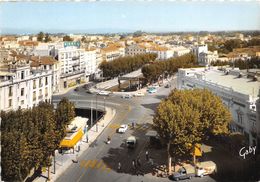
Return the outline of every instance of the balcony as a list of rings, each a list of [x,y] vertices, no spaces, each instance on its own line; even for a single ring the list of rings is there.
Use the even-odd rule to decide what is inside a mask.
[[[42,100],[43,96],[44,95],[40,95],[39,97],[38,95],[38,100]]]

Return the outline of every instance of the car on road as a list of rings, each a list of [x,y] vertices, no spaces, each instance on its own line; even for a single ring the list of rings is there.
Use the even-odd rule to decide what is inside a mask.
[[[125,133],[128,128],[128,125],[124,124],[120,125],[120,126],[117,131],[119,132],[117,133]]]
[[[130,94],[126,94],[121,96],[123,97],[121,98],[128,99],[132,98],[132,95]]]
[[[77,87],[73,90],[75,91],[79,91],[79,87]]]
[[[153,87],[148,89],[148,93],[156,93],[157,91],[157,89]]]
[[[96,94],[104,96],[109,96],[110,92],[106,91],[101,91]]]
[[[166,88],[170,88],[170,84],[166,84],[165,87]]]
[[[130,148],[135,148],[135,147],[137,143],[137,141],[135,137],[133,136],[131,136],[127,138],[126,143],[127,147]]]
[[[141,97],[145,95],[143,92],[138,92],[133,95],[136,97]]]

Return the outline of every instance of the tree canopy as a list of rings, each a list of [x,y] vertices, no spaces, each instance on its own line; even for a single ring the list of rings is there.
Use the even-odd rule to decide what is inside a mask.
[[[143,76],[148,80],[149,83],[158,81],[159,77],[165,74],[170,75],[171,75],[175,74],[178,70],[180,68],[195,67],[197,66],[197,62],[195,56],[192,54],[187,54],[182,56],[174,58],[170,58],[164,61],[153,62],[152,64],[145,65],[142,69]]]
[[[155,60],[157,56],[156,54],[139,54],[141,55],[132,56],[134,57],[128,56],[116,59],[112,61],[106,62],[108,61],[104,61],[100,64],[99,68],[103,71],[103,76],[106,77],[116,77],[120,75],[121,74],[125,74],[136,70],[140,68],[144,65]]]
[[[66,35],[63,37],[63,41],[73,41],[73,38],[69,37],[71,36]]]
[[[22,181],[27,177],[31,170],[40,168],[44,166],[49,167],[51,164],[51,157],[56,149],[58,149],[60,142],[64,136],[66,126],[75,115],[74,110],[74,105],[66,99],[63,99],[58,105],[56,112],[51,104],[43,102],[36,107],[30,109],[5,112],[1,112],[1,144],[2,150],[1,154],[2,178],[5,181]]]
[[[161,102],[158,107],[153,121],[154,129],[156,130],[163,141],[171,145],[170,151],[172,156],[179,157],[185,155],[190,154],[193,149],[195,144],[207,140],[208,136],[214,136],[224,134],[228,134],[228,125],[231,120],[231,115],[228,109],[222,102],[220,98],[209,91],[205,89],[195,89],[193,90],[174,90],[169,96],[169,97]]]

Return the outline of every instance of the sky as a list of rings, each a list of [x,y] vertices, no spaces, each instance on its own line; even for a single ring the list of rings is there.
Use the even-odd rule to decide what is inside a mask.
[[[51,33],[62,32],[84,31],[94,33],[133,31],[139,30],[151,32],[191,31],[208,31],[231,30],[260,30],[260,2],[254,1],[237,1],[231,2],[221,1],[199,1],[195,2],[171,1],[108,1],[102,2],[98,1],[96,2],[5,2],[0,4],[0,29],[1,33],[26,33],[43,31],[47,31]]]

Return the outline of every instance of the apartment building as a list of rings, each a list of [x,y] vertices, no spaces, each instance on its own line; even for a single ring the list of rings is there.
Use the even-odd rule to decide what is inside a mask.
[[[256,135],[260,120],[256,118],[256,102],[258,98],[258,93],[260,86],[260,82],[255,79],[256,75],[252,76],[252,75],[246,73],[242,73],[238,68],[232,69],[223,69],[221,70],[216,67],[210,67],[208,68],[202,68],[180,69],[178,71],[178,76],[177,85],[178,89],[186,89],[201,88],[205,88],[210,90],[221,98],[224,104],[228,107],[232,114],[233,119],[230,125],[230,130],[234,132],[239,132],[245,135],[250,145],[256,145],[257,137]]]
[[[2,64],[0,68],[0,110],[6,111],[13,110],[30,108],[34,106],[38,105],[38,103],[42,101],[46,101],[50,102],[52,94],[52,71],[49,67],[53,66],[53,62],[42,62],[40,63],[32,59],[28,59],[24,57],[20,56],[20,57],[16,55],[13,60],[11,60],[10,64]]]
[[[127,47],[126,48],[126,55],[130,56],[134,56],[140,54],[145,54],[146,52],[146,47],[141,45],[136,44],[132,44],[134,45],[131,45]]]
[[[88,77],[93,78],[98,68],[97,51],[97,49],[95,48],[88,48],[90,49],[85,49],[84,56],[86,67],[86,76],[90,76]]]
[[[211,52],[212,51],[208,51],[206,52],[201,52],[198,56],[198,61],[200,65],[205,65],[203,66],[211,65],[211,62],[214,62],[218,60],[219,56],[218,57],[218,53],[217,51]]]
[[[113,45],[109,45],[106,47],[101,49],[101,51],[102,57],[104,61],[111,61],[120,57],[124,57],[125,55],[125,48],[121,46],[117,45],[115,45],[111,44]]]
[[[178,47],[173,48],[173,57],[177,57],[182,56],[191,52],[192,51],[188,48],[182,46],[178,46]]]
[[[208,47],[206,43],[205,45],[197,45],[193,47],[192,52],[197,58],[199,64],[203,66],[205,66],[204,63],[204,61],[199,59],[202,57],[200,57],[201,53],[206,53],[207,55],[208,51]]]
[[[61,90],[81,83],[82,82],[86,82],[86,65],[84,55],[85,55],[85,51],[84,49],[80,49],[74,46],[68,46],[68,47],[57,49],[57,54],[58,60],[60,63],[60,70],[61,68],[60,74],[61,72],[60,79],[60,85],[59,87]]]

